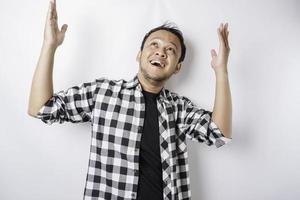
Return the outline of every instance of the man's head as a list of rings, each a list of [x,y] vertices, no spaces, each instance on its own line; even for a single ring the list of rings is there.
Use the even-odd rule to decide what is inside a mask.
[[[162,82],[166,80],[174,74],[178,73],[180,69],[185,56],[186,49],[183,38],[182,33],[178,28],[166,23],[162,25],[151,30],[145,35],[139,53],[138,51],[137,60],[140,65],[140,71],[146,79],[150,79],[157,82]]]

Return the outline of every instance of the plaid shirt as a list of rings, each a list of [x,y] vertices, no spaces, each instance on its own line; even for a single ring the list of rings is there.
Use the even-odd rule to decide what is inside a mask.
[[[137,195],[137,190],[139,174],[139,151],[145,115],[145,100],[142,93],[142,88],[136,74],[131,81],[119,80],[109,80],[105,78],[99,78],[91,82],[84,83],[55,93],[39,111],[36,117],[40,119],[47,124],[69,122],[75,123],[84,122],[91,122],[92,128],[92,133],[89,162],[84,193],[84,199],[119,199],[135,199]],[[157,99],[157,105],[159,116],[160,149],[162,166],[163,194],[164,200],[191,199],[187,145],[186,138],[218,148],[232,140],[223,136],[215,123],[211,120],[212,112],[197,107],[187,97],[181,96],[164,88],[163,87]]]

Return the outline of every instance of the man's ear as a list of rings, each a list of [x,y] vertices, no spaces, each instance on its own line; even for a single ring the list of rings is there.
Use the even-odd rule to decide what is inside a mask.
[[[136,57],[136,61],[140,62],[139,61],[141,56],[141,51],[139,51]]]
[[[180,70],[182,66],[182,62],[181,62],[177,64],[176,69],[174,72],[174,74],[177,74]]]

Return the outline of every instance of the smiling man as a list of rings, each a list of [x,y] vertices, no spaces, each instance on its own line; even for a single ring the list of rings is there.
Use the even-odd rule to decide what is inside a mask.
[[[182,47],[179,38],[174,33],[180,35],[180,32],[173,28],[168,28],[167,24],[152,30],[147,34],[142,44],[141,50],[138,54],[137,59],[140,65],[140,69],[138,75],[139,80],[142,82],[142,85],[145,90],[155,93],[159,92],[165,84],[168,79],[175,73],[177,73],[180,69],[182,64],[182,60],[179,60],[182,54],[181,49],[184,46],[182,37]],[[169,31],[175,32],[173,33]]]
[[[56,1],[51,0],[46,22],[44,34],[44,42],[32,82],[28,108],[28,114],[39,119],[48,124],[70,122],[74,123],[85,122],[90,122],[92,127],[92,134],[88,169],[84,191],[84,199],[128,199],[155,200],[162,199],[179,200],[191,198],[187,146],[186,139],[219,147],[231,141],[231,100],[227,68],[227,62],[230,49],[228,43],[228,24],[222,25],[218,28],[219,46],[219,52],[211,50],[212,59],[211,64],[216,76],[216,93],[213,111],[209,111],[199,107],[186,97],[170,91],[164,87],[167,80],[173,75],[180,71],[186,50],[182,33],[179,29],[169,24],[164,24],[149,31],[145,36],[136,58],[139,64],[138,73],[130,80],[110,80],[103,77],[54,93],[52,78],[55,50],[62,44],[67,28],[65,23],[59,31],[57,23]]]

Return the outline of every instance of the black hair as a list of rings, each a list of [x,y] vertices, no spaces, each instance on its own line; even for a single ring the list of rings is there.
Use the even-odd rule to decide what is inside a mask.
[[[165,30],[170,32],[176,35],[180,42],[181,48],[181,55],[178,62],[179,63],[183,61],[185,57],[186,49],[184,42],[183,34],[182,33],[176,25],[168,22],[165,22],[164,24],[152,29],[147,33],[146,34],[143,39],[142,44],[140,48],[141,52],[143,50],[144,44],[146,40],[151,34],[151,33],[155,32],[159,30]]]

